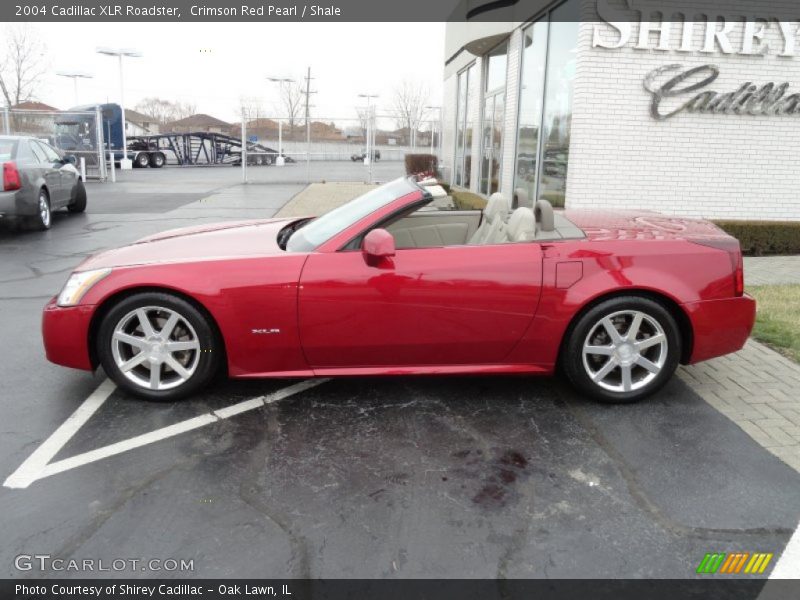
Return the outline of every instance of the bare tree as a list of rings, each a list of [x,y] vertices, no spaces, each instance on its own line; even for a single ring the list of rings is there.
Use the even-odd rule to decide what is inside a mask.
[[[287,118],[291,133],[293,133],[295,125],[304,109],[303,89],[297,82],[281,82],[279,85],[279,99],[276,108],[281,116],[285,116]]]
[[[414,143],[415,135],[426,112],[426,105],[429,101],[429,90],[425,84],[404,79],[395,89],[392,105],[396,120],[400,128],[405,128],[410,136],[410,142]]]
[[[35,98],[47,68],[46,51],[46,46],[41,40],[36,30],[28,25],[8,26],[5,31],[5,47],[0,46],[0,86],[6,105],[12,106]]]
[[[239,101],[239,106],[244,118],[249,121],[259,119],[264,116],[262,106],[263,106],[263,102],[262,98],[253,96],[240,96]]]
[[[163,125],[169,122],[182,119],[196,113],[196,105],[192,103],[174,102],[155,97],[146,97],[134,107],[137,111],[153,117],[157,122]]]
[[[370,109],[366,107],[356,107],[356,111],[362,136],[366,141],[369,127],[370,115]]]

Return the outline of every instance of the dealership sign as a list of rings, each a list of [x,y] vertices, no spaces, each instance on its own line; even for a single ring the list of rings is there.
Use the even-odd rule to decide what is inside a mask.
[[[778,84],[771,82],[759,86],[750,82],[742,83],[736,90],[724,92],[708,89],[719,76],[719,67],[709,64],[687,69],[679,64],[671,64],[654,69],[644,78],[644,87],[652,96],[650,108],[651,115],[656,119],[663,120],[682,112],[739,115],[800,115],[800,93],[787,94],[790,84],[786,82]],[[677,100],[677,105],[666,106],[671,98]]]
[[[614,49],[624,47],[632,41],[636,41],[634,48],[639,50],[672,51],[681,53],[732,54],[751,56],[758,56],[774,54],[783,57],[795,57],[798,52],[798,35],[800,31],[800,23],[780,20],[773,18],[746,18],[732,19],[728,16],[693,12],[689,13],[677,12],[659,22],[653,22],[645,17],[644,11],[639,11],[638,37],[633,37],[633,24],[629,12],[613,9],[609,0],[597,0],[597,12],[602,22],[594,25],[592,41],[592,47]],[[770,44],[764,40],[771,29],[776,29],[780,34],[781,44]],[[695,29],[701,32],[702,42],[696,43]],[[625,0],[626,4],[633,10],[634,0]],[[613,31],[608,37],[602,34],[604,29]],[[704,21],[694,21],[699,15]],[[740,37],[741,43],[733,42]],[[655,44],[651,38],[658,39]]]

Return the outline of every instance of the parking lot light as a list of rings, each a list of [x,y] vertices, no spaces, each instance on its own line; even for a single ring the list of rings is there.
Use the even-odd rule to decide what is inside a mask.
[[[280,117],[278,118],[279,132],[279,139],[278,156],[275,162],[275,166],[284,166],[285,160],[283,156],[282,143],[282,121]],[[282,77],[272,77],[268,76],[267,80],[278,83],[281,87],[285,84],[290,84],[295,82],[294,78]]]
[[[80,103],[79,104],[78,83],[78,78],[84,78],[89,79],[94,76],[90,74],[82,71],[58,71],[56,75],[73,79],[74,91],[74,105],[77,107]]]
[[[126,129],[127,125],[125,114],[124,87],[123,62],[123,57],[141,57],[142,55],[139,51],[128,48],[119,48],[99,47],[95,50],[100,54],[118,57],[119,63],[120,89],[120,99],[122,126],[122,135],[123,139],[122,146],[122,157],[120,161],[120,170],[128,170],[132,168],[132,161],[128,158]]]

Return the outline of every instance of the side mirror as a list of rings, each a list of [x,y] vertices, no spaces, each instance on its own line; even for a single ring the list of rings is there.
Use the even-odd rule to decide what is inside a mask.
[[[77,158],[75,155],[69,154],[64,156],[62,160],[65,164],[70,163],[68,164],[76,165],[77,163]]]
[[[396,252],[394,237],[387,230],[378,228],[371,231],[365,236],[362,245],[362,251],[368,263],[374,264],[379,262],[383,259],[394,257]]]

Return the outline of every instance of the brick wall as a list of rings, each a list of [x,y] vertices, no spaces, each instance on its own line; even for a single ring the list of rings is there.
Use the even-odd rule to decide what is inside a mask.
[[[721,74],[707,89],[730,93],[746,82],[757,84],[790,82],[789,94],[800,93],[800,38],[796,58],[776,57],[784,42],[775,24],[764,39],[774,50],[767,56],[744,56],[732,53],[676,52],[678,31],[676,27],[669,51],[635,49],[640,27],[634,22],[631,42],[618,49],[591,48],[595,22],[584,21],[580,29],[567,188],[567,207],[611,207],[658,210],[665,213],[710,218],[800,220],[800,113],[789,116],[764,116],[682,113],[663,121],[654,120],[649,111],[651,96],[643,87],[644,76],[657,67],[677,63],[687,68],[708,64],[718,65]],[[697,23],[693,47],[702,48],[705,22]],[[735,49],[742,47],[741,21],[730,38]],[[614,30],[603,24],[599,28],[604,40],[619,39]],[[658,36],[651,34],[653,46]]]

